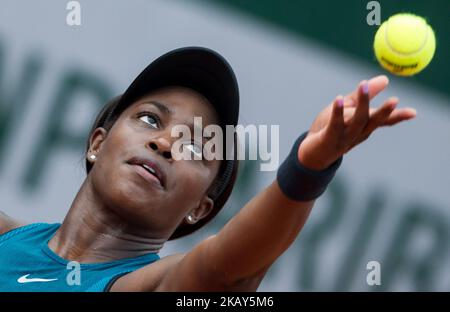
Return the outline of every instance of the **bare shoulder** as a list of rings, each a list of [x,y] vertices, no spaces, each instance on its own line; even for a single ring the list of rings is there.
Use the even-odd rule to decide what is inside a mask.
[[[0,211],[0,235],[19,227],[25,225],[25,223],[21,222],[10,217],[4,213],[5,212]]]
[[[162,279],[167,273],[169,271],[179,263],[185,254],[183,253],[177,253],[165,257],[140,269],[125,275],[121,277],[111,286],[110,291],[155,291]]]

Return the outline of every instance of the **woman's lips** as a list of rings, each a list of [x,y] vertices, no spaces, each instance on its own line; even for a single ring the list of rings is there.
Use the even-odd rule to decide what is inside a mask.
[[[159,179],[154,175],[149,172],[140,165],[131,165],[134,169],[138,175],[139,175],[143,178],[148,182],[153,185],[161,189],[163,189],[163,187]]]
[[[145,170],[154,176],[158,179],[162,187],[165,188],[165,184],[166,180],[164,172],[160,166],[155,162],[148,158],[136,157],[131,158],[127,163],[131,165],[136,165],[141,166]]]

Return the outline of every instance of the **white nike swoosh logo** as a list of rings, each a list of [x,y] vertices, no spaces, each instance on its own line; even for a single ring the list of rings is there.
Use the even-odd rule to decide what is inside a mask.
[[[35,278],[29,278],[27,277],[31,274],[27,274],[25,275],[20,277],[17,281],[19,283],[24,283],[41,282],[48,282],[55,281],[58,279],[53,279]]]

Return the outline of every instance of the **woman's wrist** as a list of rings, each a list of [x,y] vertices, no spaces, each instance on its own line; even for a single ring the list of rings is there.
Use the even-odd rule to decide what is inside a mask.
[[[341,163],[343,158],[342,156],[326,168],[322,170],[315,170],[307,167],[300,162],[299,157],[299,148],[301,143],[307,136],[308,132],[304,132],[298,138],[286,159],[279,168],[277,174],[277,180],[281,190],[290,199],[298,201],[308,201],[313,200],[319,197],[323,194],[334,176]]]

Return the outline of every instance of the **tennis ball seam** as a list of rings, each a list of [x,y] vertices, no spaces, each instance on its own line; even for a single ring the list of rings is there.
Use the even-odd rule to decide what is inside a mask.
[[[420,53],[425,47],[428,41],[429,34],[430,30],[430,26],[429,25],[425,25],[426,29],[426,32],[425,37],[420,47],[414,51],[408,53],[404,53],[397,50],[393,47],[389,41],[388,34],[389,22],[388,22],[385,28],[385,31],[384,38],[387,45],[392,52],[396,53],[401,56],[411,56],[415,54]]]

